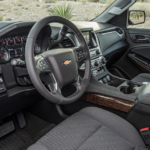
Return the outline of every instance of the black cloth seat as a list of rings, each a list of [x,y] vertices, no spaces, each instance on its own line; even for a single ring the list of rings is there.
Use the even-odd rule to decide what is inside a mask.
[[[140,74],[132,79],[132,81],[137,82],[150,82],[150,74],[148,73],[144,73]]]
[[[61,123],[49,132],[34,144],[30,147],[29,146],[28,150],[147,150],[147,149],[140,135],[137,131],[130,123],[118,116],[102,109],[97,108],[93,107],[89,107],[84,109],[73,115]]]

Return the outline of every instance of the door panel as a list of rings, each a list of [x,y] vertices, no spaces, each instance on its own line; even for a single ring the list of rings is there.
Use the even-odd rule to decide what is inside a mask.
[[[142,56],[132,52],[131,51],[128,55],[128,59],[137,67],[138,67],[140,71],[146,73],[150,73],[150,59],[148,59]]]
[[[126,39],[129,44],[129,47],[126,52],[113,66],[117,68],[117,67],[124,71],[128,76],[130,80],[136,76],[141,73],[150,73],[150,30],[146,29],[129,29],[125,31],[126,35]]]
[[[141,56],[145,58],[150,60],[150,47],[139,47],[137,48],[133,48],[130,52]]]

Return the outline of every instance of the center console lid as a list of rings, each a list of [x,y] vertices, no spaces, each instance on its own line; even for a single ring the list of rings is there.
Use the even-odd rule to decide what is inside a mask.
[[[148,105],[150,105],[150,83],[147,83],[143,89],[139,92],[138,97],[138,101],[143,104]]]

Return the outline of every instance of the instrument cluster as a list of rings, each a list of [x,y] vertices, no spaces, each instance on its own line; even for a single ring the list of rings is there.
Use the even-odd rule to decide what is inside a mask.
[[[14,36],[16,37],[11,37],[0,39],[0,63],[4,63],[9,61],[10,60],[14,58],[20,58],[24,56],[24,50],[27,38],[27,36]],[[34,51],[35,55],[39,54],[40,52],[41,54],[41,50],[39,45],[37,41],[35,42]]]
[[[10,37],[2,39],[0,39],[0,45],[5,46],[12,46],[19,45],[27,43],[26,42],[27,37],[26,36],[20,37],[21,36],[18,36],[14,37]]]

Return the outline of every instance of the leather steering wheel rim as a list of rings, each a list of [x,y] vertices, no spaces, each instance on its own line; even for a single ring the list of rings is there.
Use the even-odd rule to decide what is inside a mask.
[[[28,37],[27,36],[27,41],[25,49],[25,57],[27,69],[31,80],[33,84],[40,94],[48,100],[54,103],[59,104],[68,104],[73,102],[79,99],[84,93],[89,83],[91,75],[91,65],[90,56],[89,52],[88,47],[82,34],[79,30],[73,23],[66,19],[58,16],[50,16],[42,19],[35,23],[35,24],[30,31]],[[55,93],[50,92],[43,84],[39,76],[39,73],[37,68],[36,65],[34,53],[34,47],[35,41],[39,33],[42,29],[45,26],[50,23],[54,23],[53,22],[59,23],[64,25],[66,26],[73,31],[77,38],[80,44],[80,48],[86,53],[85,64],[85,73],[83,78],[80,83],[78,80],[77,83],[77,92],[72,95],[68,97],[65,97],[58,92],[58,91]]]

